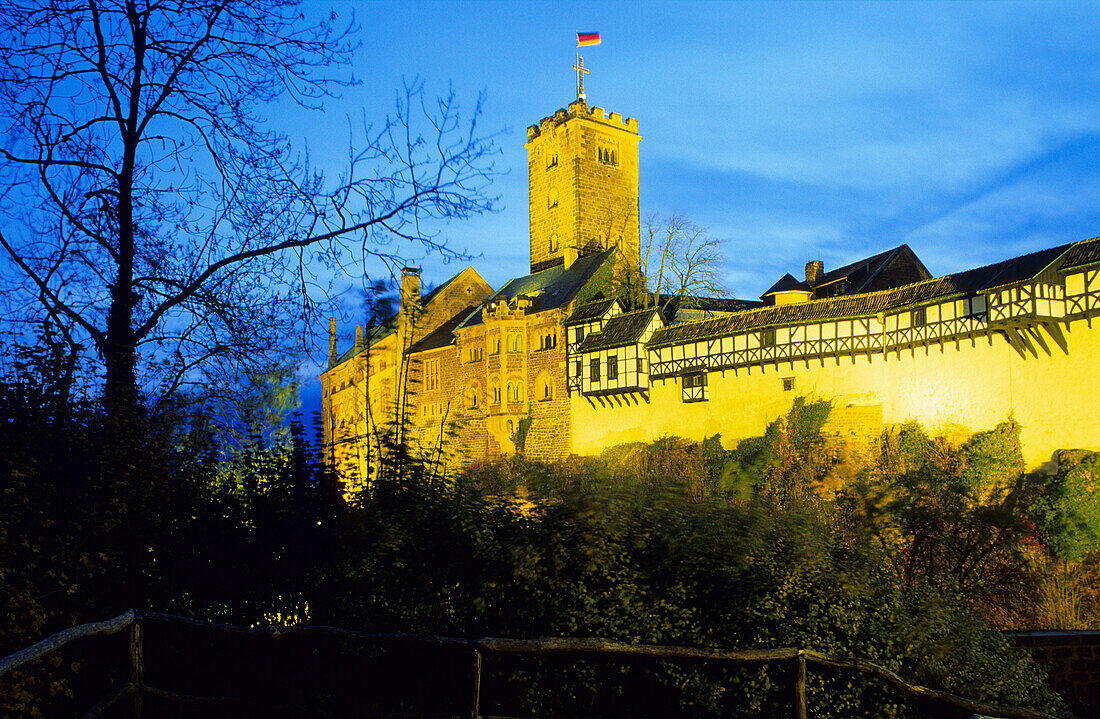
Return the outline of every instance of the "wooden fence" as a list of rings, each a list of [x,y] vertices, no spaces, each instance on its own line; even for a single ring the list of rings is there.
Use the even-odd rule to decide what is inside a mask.
[[[472,639],[425,635],[363,633],[333,627],[315,626],[250,628],[205,622],[168,614],[130,609],[110,620],[80,625],[64,630],[0,660],[0,681],[14,670],[51,655],[77,640],[129,631],[129,678],[83,714],[83,719],[96,719],[120,702],[129,701],[132,716],[141,719],[143,698],[150,697],[186,704],[245,708],[239,698],[181,694],[153,686],[146,681],[143,624],[152,621],[246,635],[264,635],[273,639],[303,633],[330,635],[359,643],[412,645],[468,651],[470,659],[470,686],[468,706],[462,714],[454,712],[453,717],[481,718],[482,662],[486,654],[515,654],[532,656],[569,654],[593,657],[632,657],[659,660],[694,660],[743,664],[790,663],[794,669],[790,691],[794,718],[807,719],[806,680],[808,665],[865,673],[874,676],[913,698],[935,702],[977,715],[1007,719],[1057,719],[1051,715],[1023,707],[988,704],[909,683],[889,669],[863,659],[838,657],[809,650],[785,648],[728,651],[677,646],[629,645],[593,638],[549,638],[525,640],[487,637]]]

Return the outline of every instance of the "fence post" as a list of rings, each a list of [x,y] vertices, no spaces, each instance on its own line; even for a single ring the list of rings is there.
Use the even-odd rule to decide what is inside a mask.
[[[794,713],[795,719],[807,719],[806,688],[806,660],[801,649],[797,651],[796,661],[795,697],[794,698],[795,709]]]
[[[475,644],[473,655],[473,677],[472,696],[470,714],[470,719],[477,719],[480,715],[480,694],[482,659],[482,654]]]
[[[142,719],[144,680],[145,668],[144,659],[142,623],[140,618],[135,617],[131,626],[129,646],[130,672],[130,683],[133,688],[131,704],[133,719]]]

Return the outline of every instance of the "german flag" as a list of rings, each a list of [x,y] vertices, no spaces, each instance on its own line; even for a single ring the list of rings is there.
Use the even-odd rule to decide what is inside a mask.
[[[577,47],[581,47],[593,45],[599,45],[601,42],[600,34],[597,32],[577,32]]]

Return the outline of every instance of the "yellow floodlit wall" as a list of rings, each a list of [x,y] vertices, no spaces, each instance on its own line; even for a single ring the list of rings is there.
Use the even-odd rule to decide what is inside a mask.
[[[727,449],[746,437],[761,435],[769,423],[789,410],[796,395],[833,400],[837,430],[867,437],[892,424],[916,419],[933,432],[957,435],[989,429],[1012,414],[1022,426],[1021,439],[1026,462],[1033,468],[1050,460],[1055,450],[1071,448],[1100,449],[1100,393],[1096,393],[1096,379],[1100,372],[1100,330],[1081,318],[1064,325],[1069,354],[1052,345],[1049,354],[1021,357],[999,333],[980,338],[930,344],[897,353],[801,360],[708,373],[708,401],[683,403],[680,377],[652,381],[648,402],[630,406],[600,406],[577,394],[573,398],[575,452],[596,455],[606,447],[625,442],[649,441],[669,434],[697,440],[720,433]]]

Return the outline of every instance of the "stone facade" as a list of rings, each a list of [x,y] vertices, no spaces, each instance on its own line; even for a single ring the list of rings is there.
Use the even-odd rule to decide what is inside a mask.
[[[623,260],[637,269],[639,255],[639,140],[637,119],[626,119],[597,107],[589,108],[583,100],[576,101],[527,130],[530,233],[530,263],[531,273],[564,262],[568,265],[572,258],[619,246]]]
[[[530,457],[552,461],[572,453],[597,454],[609,446],[676,435],[699,440],[719,433],[727,446],[761,433],[800,396],[833,400],[834,412],[827,429],[859,450],[890,425],[916,419],[934,432],[958,435],[990,428],[1011,415],[1021,424],[1024,457],[1033,467],[1048,462],[1059,448],[1100,448],[1100,394],[1073,390],[1094,385],[1100,346],[1100,239],[1069,244],[948,276],[934,278],[906,244],[833,270],[816,261],[807,262],[804,281],[787,273],[759,301],[724,298],[644,298],[632,286],[639,269],[638,122],[577,101],[527,129],[531,274],[511,280],[495,293],[471,267],[422,297],[418,270],[404,272],[399,313],[373,327],[358,330],[355,346],[341,356],[332,345],[328,370],[322,375],[326,438],[334,461],[367,476],[387,434],[452,467],[523,450]]]

